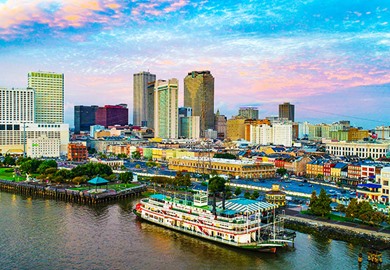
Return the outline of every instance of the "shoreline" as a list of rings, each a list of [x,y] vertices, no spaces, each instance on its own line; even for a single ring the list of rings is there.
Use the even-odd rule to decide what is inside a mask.
[[[335,240],[338,240],[362,246],[368,248],[384,251],[390,249],[390,233],[374,231],[358,227],[354,227],[337,223],[333,223],[322,220],[294,216],[286,214],[283,218],[285,222],[285,227],[303,233],[324,237]]]

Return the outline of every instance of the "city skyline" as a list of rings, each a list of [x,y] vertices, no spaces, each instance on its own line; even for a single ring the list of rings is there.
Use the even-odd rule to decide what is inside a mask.
[[[133,103],[132,90],[134,73],[148,70],[160,79],[173,77],[179,79],[179,106],[183,105],[183,80],[187,73],[193,70],[210,70],[215,78],[215,109],[229,117],[236,114],[239,106],[259,106],[259,118],[278,114],[278,104],[289,101],[296,106],[296,121],[327,122],[348,119],[353,125],[371,128],[378,125],[389,125],[390,79],[388,58],[390,53],[389,10],[382,1],[327,1],[274,1],[270,3],[255,3],[251,1],[241,1],[239,5],[234,1],[193,1],[179,0],[139,2],[113,1],[60,1],[0,1],[0,68],[1,72],[0,87],[13,88],[27,88],[27,74],[32,71],[45,70],[65,74],[65,122],[73,124],[73,105],[79,105]]]

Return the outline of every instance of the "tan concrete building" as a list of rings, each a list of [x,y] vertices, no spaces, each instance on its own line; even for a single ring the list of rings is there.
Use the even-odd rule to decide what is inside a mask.
[[[247,120],[240,118],[236,119],[231,119],[227,120],[227,138],[231,139],[233,141],[240,139],[244,139],[245,137],[245,121]]]
[[[179,171],[184,171],[196,173],[205,173],[209,174],[214,171],[218,174],[237,176],[241,178],[270,178],[275,176],[275,172],[276,170],[274,165],[269,163],[256,163],[252,161],[232,160],[221,159],[213,158],[209,159],[205,158],[181,157],[183,158],[173,158],[169,160],[169,169]]]

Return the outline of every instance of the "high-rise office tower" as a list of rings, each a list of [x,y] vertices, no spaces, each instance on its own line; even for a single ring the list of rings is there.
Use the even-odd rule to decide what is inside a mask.
[[[96,111],[96,119],[95,121],[96,125],[100,125],[105,127],[117,125],[128,125],[128,111],[127,104],[120,104],[116,105],[106,105],[103,107],[99,107]]]
[[[144,126],[153,127],[153,120],[154,114],[153,110],[154,98],[154,83],[156,80],[156,75],[149,72],[144,72],[133,74],[133,125],[140,126]]]
[[[257,107],[249,106],[245,106],[247,107],[240,107],[239,110],[239,114],[237,115],[244,117],[246,119],[253,119],[257,120],[259,117],[259,111]]]
[[[10,124],[15,123],[19,124],[24,123],[34,123],[34,90],[31,88],[18,89],[16,88],[9,89],[5,88],[0,88],[0,124]]]
[[[156,82],[154,94],[154,121],[155,137],[166,138],[178,138],[178,80],[174,78],[167,81],[165,80],[159,80]]]
[[[96,112],[98,108],[98,106],[89,106],[77,105],[79,106],[74,106],[74,122],[75,128],[74,132],[79,135],[80,131],[88,131],[90,130],[90,126],[95,125],[96,121]]]
[[[210,129],[214,129],[214,78],[209,71],[193,71],[188,73],[184,80],[184,107],[192,107],[192,116],[200,116],[200,128],[201,136],[205,136],[204,135],[205,130]]]
[[[215,126],[214,130],[218,131],[217,132],[217,137],[223,139],[227,138],[226,137],[227,127],[227,118],[225,115],[221,115],[218,109],[217,112],[215,115]]]
[[[40,72],[28,72],[28,87],[35,89],[35,123],[64,123],[64,74],[60,74],[52,72]]]
[[[289,103],[290,102],[286,102],[284,103],[279,105],[279,118],[282,118],[287,119],[293,122],[294,122],[295,107],[294,105]]]

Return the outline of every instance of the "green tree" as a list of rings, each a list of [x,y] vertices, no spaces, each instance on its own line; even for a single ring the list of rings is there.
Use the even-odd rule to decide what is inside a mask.
[[[313,214],[324,217],[324,216],[329,214],[331,210],[331,206],[330,205],[331,203],[331,199],[324,189],[321,189],[320,193],[317,199],[315,199],[313,203],[311,203],[310,209],[313,213]]]
[[[20,165],[29,160],[31,160],[31,158],[29,157],[19,157],[16,162],[16,165],[20,166]]]
[[[215,216],[216,213],[216,195],[221,192],[225,193],[225,184],[226,182],[224,178],[217,176],[213,176],[209,181],[208,188],[209,192],[213,194],[213,209],[212,211]],[[225,200],[224,202],[225,195],[224,193],[223,200],[223,209],[225,209],[225,204],[224,206]]]
[[[119,179],[122,183],[126,184],[130,182],[133,178],[133,173],[131,172],[127,172],[119,174]]]
[[[237,196],[239,196],[242,192],[241,188],[239,187],[238,186],[235,190],[234,194]]]
[[[236,155],[235,155],[228,153],[217,153],[212,157],[217,158],[226,159],[230,159],[234,160],[237,159]]]
[[[358,218],[359,216],[359,207],[358,202],[356,198],[352,198],[347,208],[346,209],[345,214],[346,212],[346,217],[354,218]]]
[[[249,199],[250,199],[251,195],[249,191],[246,191],[244,194],[244,198]]]
[[[276,174],[277,173],[282,176],[286,174],[287,173],[287,169],[283,168],[279,168],[276,170]]]
[[[135,167],[137,169],[141,168],[140,164],[136,164]]]
[[[345,213],[346,209],[345,205],[341,204],[338,204],[336,208],[337,211],[341,213]]]
[[[132,158],[138,160],[141,158],[141,155],[139,151],[134,151],[132,154]]]
[[[311,196],[309,207],[310,208],[314,205],[315,205],[317,198],[316,192],[317,191],[313,190]]]
[[[85,182],[86,179],[82,176],[76,176],[78,177],[74,177],[72,180],[73,183],[77,185],[79,185],[81,183]]]
[[[39,172],[37,173],[43,174],[45,173],[46,169],[51,168],[55,168],[56,170],[57,166],[58,166],[56,161],[54,160],[47,160],[43,161],[39,166],[37,170]]]
[[[15,158],[11,156],[8,154],[7,154],[4,159],[3,164],[6,166],[12,166],[16,165],[16,163]]]
[[[252,200],[256,200],[260,195],[258,191],[256,190],[252,193],[251,198]]]

